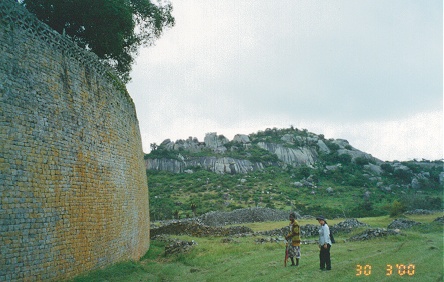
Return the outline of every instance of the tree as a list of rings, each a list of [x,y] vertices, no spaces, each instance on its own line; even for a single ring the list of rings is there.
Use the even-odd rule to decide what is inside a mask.
[[[397,216],[401,214],[405,211],[405,208],[403,204],[397,200],[394,200],[390,208],[389,213],[390,211],[390,216],[393,217]]]
[[[151,151],[155,151],[158,147],[159,146],[155,143],[150,143],[150,145]]]
[[[172,10],[172,4],[156,5],[149,0],[30,0],[23,0],[22,4],[42,21],[61,34],[67,34],[81,47],[94,52],[98,57],[107,62],[114,68],[122,80],[127,83],[130,79],[129,74],[139,46],[150,46],[161,35],[164,28],[174,26],[175,20],[171,14]]]
[[[190,207],[191,207],[192,213],[193,211],[193,215],[195,218],[196,214],[197,205],[193,202]]]
[[[174,212],[174,217],[175,219],[179,219],[179,211],[176,209]]]

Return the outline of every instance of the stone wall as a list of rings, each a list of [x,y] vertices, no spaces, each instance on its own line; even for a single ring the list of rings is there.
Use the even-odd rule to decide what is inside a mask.
[[[290,212],[288,211],[278,210],[267,208],[247,208],[241,209],[234,210],[230,212],[210,212],[203,215],[198,218],[200,222],[209,226],[220,226],[253,222],[278,221],[284,220],[288,220]],[[301,218],[301,216],[295,211],[296,218]]]
[[[90,270],[97,269],[122,260],[139,259],[149,249],[149,217],[148,192],[139,127],[134,105],[124,86],[110,69],[99,62],[96,56],[73,45],[69,39],[53,31],[12,0],[1,0],[0,5],[0,242],[0,281],[60,281]]]

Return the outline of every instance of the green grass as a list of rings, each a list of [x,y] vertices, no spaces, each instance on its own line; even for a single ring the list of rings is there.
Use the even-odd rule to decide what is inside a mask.
[[[422,222],[421,226],[402,231],[402,235],[393,236],[366,241],[348,242],[349,234],[336,234],[337,243],[331,248],[332,271],[322,273],[319,269],[319,251],[317,245],[302,245],[302,255],[299,267],[284,267],[284,255],[285,247],[283,243],[255,244],[256,237],[246,237],[236,238],[230,243],[222,243],[222,238],[209,237],[205,238],[197,238],[186,236],[178,236],[183,240],[195,240],[198,244],[188,253],[170,256],[164,256],[164,243],[152,240],[150,250],[139,262],[123,262],[101,270],[89,273],[85,276],[75,278],[73,281],[217,281],[361,281],[443,281],[443,224],[432,223],[433,219],[443,214],[442,213],[431,215],[413,215],[406,218]],[[289,222],[266,222],[245,224],[256,231],[285,227]],[[372,227],[386,227],[393,219],[386,216],[370,218],[359,218],[358,220],[368,224]],[[397,272],[396,264],[410,267],[410,276],[406,270]],[[309,220],[301,220],[300,224],[316,224]],[[391,276],[387,276],[388,265],[393,267]],[[343,220],[336,219],[328,222],[332,225]],[[358,264],[363,268],[359,273]],[[414,275],[411,266],[415,266]]]

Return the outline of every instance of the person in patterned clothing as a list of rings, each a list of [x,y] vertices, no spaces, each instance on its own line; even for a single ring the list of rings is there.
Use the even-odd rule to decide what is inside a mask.
[[[289,214],[290,224],[290,233],[285,237],[288,242],[291,238],[291,243],[289,244],[289,248],[288,252],[292,263],[291,266],[298,266],[301,254],[300,245],[300,227],[298,221],[296,220],[296,216],[293,212]],[[294,262],[294,258],[296,258],[296,263]]]

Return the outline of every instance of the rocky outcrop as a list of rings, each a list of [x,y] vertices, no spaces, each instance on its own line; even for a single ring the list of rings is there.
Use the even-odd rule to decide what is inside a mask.
[[[177,159],[159,158],[149,158],[145,160],[147,169],[168,171],[175,173],[182,173],[188,168],[198,167],[207,170],[220,174],[233,174],[253,172],[264,168],[264,164],[260,162],[252,162],[248,160],[237,159],[228,157],[218,157],[214,156],[208,157],[193,157],[185,158],[178,154]],[[311,167],[316,161],[318,156],[316,150],[308,147],[295,148],[288,148],[278,144],[260,142],[258,145],[260,148],[265,149],[276,155],[283,163],[294,166],[306,165]],[[163,142],[166,148],[187,148],[196,152],[200,151],[203,147],[197,143],[191,142],[184,142],[174,143],[167,140]],[[219,143],[213,140],[212,143],[214,145],[213,150],[216,152],[222,153],[226,151],[226,148],[222,146],[217,147]],[[242,142],[247,140],[246,139],[237,139]]]
[[[373,164],[369,163],[368,165],[364,165],[364,169],[374,175],[378,176],[382,174],[383,172],[382,168],[378,165]]]
[[[261,163],[254,163],[247,160],[242,160],[226,157],[201,157],[197,158],[192,158],[180,161],[179,160],[162,158],[163,159],[145,159],[147,169],[160,170],[176,173],[182,173],[188,168],[198,167],[207,170],[220,174],[235,174],[252,172],[254,171],[263,169],[264,165]]]
[[[223,135],[219,135],[219,137],[215,132],[213,133],[209,133],[205,135],[204,142],[206,147],[213,149],[214,152],[222,152],[222,153],[226,151],[226,147],[224,147],[225,144],[229,142],[229,140],[225,137]]]
[[[162,171],[166,171],[175,173],[179,173],[184,172],[185,168],[186,167],[184,162],[173,159],[169,159],[164,158],[160,159],[145,159],[146,169]]]
[[[185,140],[181,139],[173,142],[169,139],[164,140],[156,149],[160,148],[167,151],[177,152],[177,156],[175,159],[167,158],[147,158],[146,163],[147,169],[160,170],[164,170],[176,173],[183,173],[187,168],[196,167],[200,167],[218,173],[245,173],[264,168],[264,163],[258,162],[254,162],[227,157],[222,157],[216,156],[226,154],[229,147],[231,152],[242,149],[248,151],[252,146],[250,137],[248,135],[240,134],[235,135],[230,146],[226,146],[230,141],[222,135],[214,133],[207,133],[202,143],[196,138],[190,137]],[[325,153],[329,153],[330,151],[326,144],[316,135],[305,137],[290,134],[286,134],[280,139],[292,147],[287,147],[279,144],[264,142],[258,142],[257,147],[264,149],[277,156],[278,159],[287,165],[298,166],[304,165],[313,166],[318,158],[318,151]],[[206,152],[210,151],[216,155],[212,157],[183,157],[181,152],[195,153],[199,153],[205,150]]]
[[[245,144],[249,143],[251,142],[249,137],[247,136],[249,135],[242,134],[238,134],[234,136],[233,141],[234,142]]]
[[[394,173],[398,173],[402,172],[407,173],[411,173],[411,172],[410,168],[398,162],[394,162],[391,166],[392,166]]]
[[[351,156],[351,160],[354,162],[357,158],[368,159],[366,160],[370,161],[374,162],[378,164],[382,163],[382,161],[376,158],[369,154],[363,152],[359,150],[353,148],[351,149],[347,149],[343,148],[345,149],[339,149],[337,153],[339,154],[337,155],[343,155],[343,154]]]
[[[243,174],[263,169],[264,165],[259,162],[254,162],[244,159],[239,159],[223,156],[227,150],[226,144],[230,141],[222,135],[217,135],[217,133],[207,133],[203,143],[196,138],[189,137],[186,141],[181,139],[173,142],[169,139],[164,140],[159,147],[167,151],[177,152],[176,158],[149,158],[145,160],[146,169],[151,170],[167,171],[175,173],[184,173],[182,172],[192,173],[194,168],[199,168],[221,174]],[[233,143],[240,144],[246,149],[250,144],[250,138],[246,135],[238,134],[233,138]],[[198,153],[204,150],[210,150],[216,156],[195,157],[187,156],[182,156],[183,152],[192,153]],[[239,146],[233,146],[232,149],[237,147]]]
[[[261,148],[266,150],[274,154],[283,162],[289,165],[295,166],[299,166],[303,165],[310,166],[314,165],[317,159],[318,159],[318,155],[315,149],[311,147],[307,147],[289,148],[279,144],[271,143],[259,142],[257,145]]]
[[[421,190],[428,186],[430,182],[436,182],[435,177],[428,172],[415,172],[405,164],[398,161],[390,162],[383,162],[369,154],[352,147],[346,139],[325,139],[323,135],[317,135],[309,132],[296,130],[291,131],[287,130],[280,135],[278,130],[268,129],[264,132],[250,135],[240,134],[235,135],[232,141],[214,132],[206,134],[203,143],[193,136],[185,140],[180,139],[174,142],[169,139],[164,140],[159,146],[154,146],[154,153],[146,155],[146,168],[150,170],[162,170],[177,173],[192,173],[197,168],[220,174],[244,174],[260,170],[270,166],[285,170],[288,166],[297,167],[305,166],[313,168],[321,168],[326,173],[337,171],[348,165],[345,161],[349,160],[362,167],[364,177],[382,190],[389,193],[393,191],[393,187],[384,184],[383,178],[390,174],[409,181],[409,184],[404,184],[403,188],[412,188],[416,190]],[[433,169],[441,167],[443,163],[423,161],[413,163],[425,169]],[[444,181],[444,172],[440,172],[438,180],[441,185]]]
[[[219,158],[215,157],[204,157],[185,161],[186,166],[195,167],[200,167],[207,170],[220,174],[232,174],[252,172],[256,170],[264,169],[262,163],[253,163],[247,160],[243,160],[226,157]]]
[[[339,146],[340,149],[348,148],[352,149],[354,147],[351,147],[348,141],[344,139],[336,139],[331,142]]]
[[[421,172],[416,174],[415,174],[413,178],[412,177],[411,186],[412,188],[417,190],[423,188],[423,184],[421,183],[427,182],[427,181],[430,177],[430,173],[428,172]]]
[[[318,140],[317,142],[317,146],[318,146],[320,151],[325,154],[329,154],[331,151],[328,147],[322,140]]]
[[[201,152],[205,145],[204,143],[198,141],[198,139],[196,138],[189,137],[188,139],[184,140],[180,139],[175,142],[173,142],[169,139],[164,140],[161,144],[165,149],[172,151],[188,151],[192,153],[196,153]]]
[[[340,148],[336,151],[338,155],[348,155],[350,156],[352,161],[355,162],[357,158],[365,159],[371,162],[378,164],[378,165],[382,163],[382,161],[376,158],[371,155],[361,151],[351,146],[347,140],[341,139],[334,139],[336,140],[332,140],[332,143],[338,146]]]

